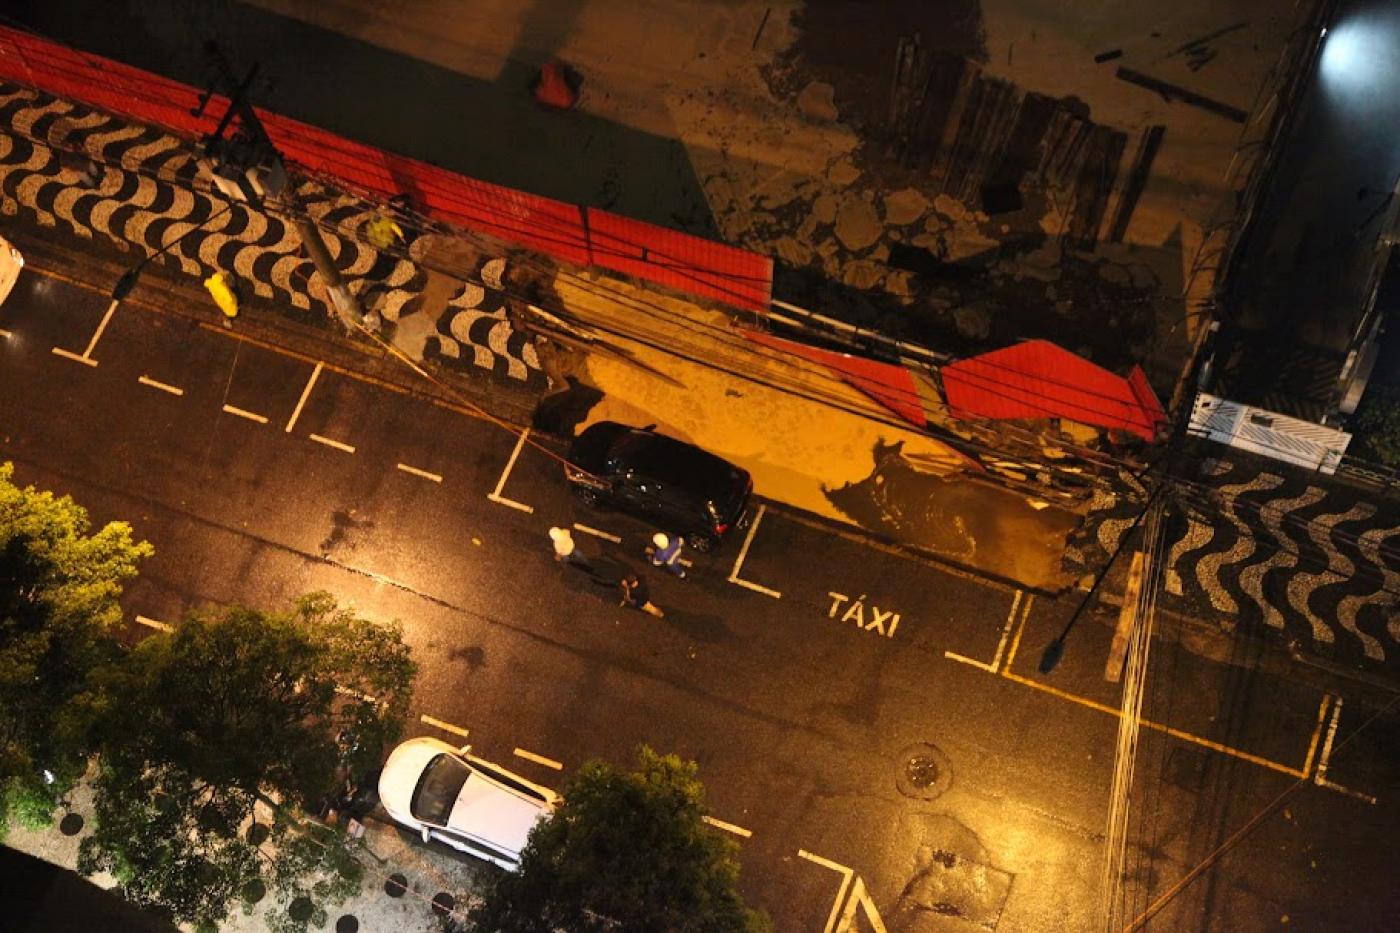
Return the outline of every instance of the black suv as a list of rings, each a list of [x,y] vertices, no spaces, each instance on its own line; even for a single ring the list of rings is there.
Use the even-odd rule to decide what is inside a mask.
[[[578,497],[588,505],[606,504],[647,518],[663,531],[681,534],[695,551],[707,551],[720,542],[730,529],[747,526],[749,519],[746,509],[753,482],[748,472],[691,444],[654,433],[654,426],[636,428],[607,420],[590,426],[574,440],[564,472]]]

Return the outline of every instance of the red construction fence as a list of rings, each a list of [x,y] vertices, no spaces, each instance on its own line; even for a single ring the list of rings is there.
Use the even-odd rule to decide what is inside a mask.
[[[377,200],[407,193],[417,208],[438,221],[490,235],[571,264],[600,266],[747,310],[766,311],[771,298],[772,259],[749,251],[612,214],[469,178],[418,160],[376,149],[257,107],[269,136],[288,162],[312,174],[332,178]],[[199,105],[200,90],[170,79],[54,43],[14,29],[0,26],[0,77],[172,132],[191,140],[212,132],[228,101],[215,94],[199,118],[190,113]]]

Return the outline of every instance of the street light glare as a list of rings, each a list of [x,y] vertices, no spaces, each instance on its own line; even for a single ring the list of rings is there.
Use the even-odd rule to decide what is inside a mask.
[[[1381,77],[1389,74],[1393,65],[1394,50],[1388,44],[1386,31],[1362,20],[1353,19],[1339,24],[1324,33],[1324,41],[1319,68],[1321,79],[1337,90],[1356,92],[1372,89]]]

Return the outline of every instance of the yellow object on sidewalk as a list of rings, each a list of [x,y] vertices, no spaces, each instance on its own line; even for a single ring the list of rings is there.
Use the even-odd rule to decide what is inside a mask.
[[[381,214],[376,214],[368,223],[366,227],[366,237],[373,246],[378,249],[386,249],[392,246],[396,240],[404,240],[404,232],[394,220]]]
[[[224,315],[226,319],[231,320],[236,317],[239,311],[238,300],[222,272],[217,272],[204,281],[204,286]]]

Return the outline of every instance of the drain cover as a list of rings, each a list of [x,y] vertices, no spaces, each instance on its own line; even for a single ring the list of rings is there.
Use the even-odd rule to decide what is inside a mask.
[[[932,800],[943,794],[951,784],[952,776],[951,767],[947,757],[941,750],[929,743],[918,743],[903,748],[897,758],[896,785],[900,792],[913,799]]]

